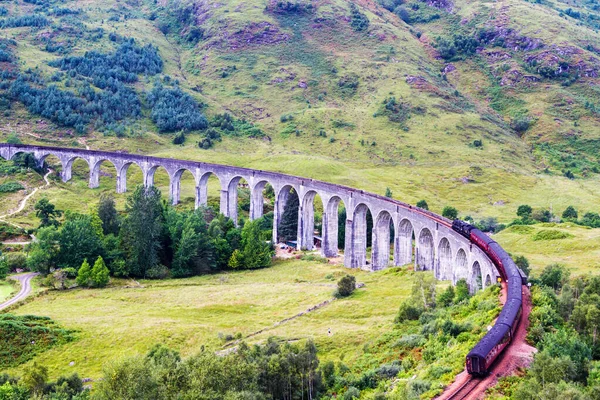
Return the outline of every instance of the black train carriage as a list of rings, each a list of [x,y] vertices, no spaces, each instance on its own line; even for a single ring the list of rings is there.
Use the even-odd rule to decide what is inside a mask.
[[[523,273],[519,270],[510,256],[491,238],[468,223],[458,220],[453,222],[453,229],[462,235],[468,238],[485,252],[497,268],[501,276],[507,283],[507,300],[498,319],[494,325],[469,353],[466,358],[466,367],[469,374],[476,375],[486,375],[490,370],[492,364],[510,342],[519,325],[522,309],[522,284],[527,281]]]

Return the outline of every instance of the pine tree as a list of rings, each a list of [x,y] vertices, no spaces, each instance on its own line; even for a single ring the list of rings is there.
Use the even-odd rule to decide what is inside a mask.
[[[230,268],[235,269],[241,269],[243,266],[243,257],[242,252],[238,249],[236,249],[232,254],[229,260],[228,265]]]
[[[89,286],[91,278],[91,274],[92,272],[89,264],[87,260],[88,259],[85,259],[80,268],[76,279],[76,283],[80,286],[84,287],[85,286]]]
[[[290,193],[278,226],[278,234],[281,241],[297,240],[299,200],[298,196],[293,189]]]
[[[99,288],[100,287],[105,287],[108,283],[110,279],[109,274],[109,270],[105,264],[103,259],[100,255],[96,261],[91,271],[90,278],[91,282],[91,286]]]

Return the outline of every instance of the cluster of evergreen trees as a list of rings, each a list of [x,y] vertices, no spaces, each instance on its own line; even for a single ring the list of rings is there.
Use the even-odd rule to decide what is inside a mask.
[[[147,100],[152,109],[151,118],[161,132],[165,132],[202,130],[208,128],[208,122],[201,110],[201,106],[196,100],[176,86],[172,87],[166,87],[158,83],[147,95]]]
[[[25,75],[20,75],[10,86],[9,95],[14,99],[23,103],[30,112],[40,115],[64,126],[73,127],[79,132],[84,132],[87,125],[93,120],[99,120],[105,123],[111,123],[139,115],[141,111],[141,105],[134,91],[122,85],[115,87],[113,91],[97,92],[87,85],[82,86],[79,91],[79,96],[72,92],[59,89],[53,86],[39,88],[32,86]]]
[[[151,75],[155,75],[161,72],[163,67],[163,62],[156,47],[149,45],[138,47],[134,39],[124,40],[113,54],[106,54],[93,51],[86,52],[84,56],[80,57],[67,57],[50,63],[51,66],[57,67],[64,71],[73,71],[82,76],[94,78],[94,84],[102,88],[106,86],[100,83],[111,78],[126,83],[132,83],[138,80],[137,74]]]
[[[41,15],[33,14],[26,15],[15,17],[10,17],[0,20],[0,28],[2,29],[6,28],[29,27],[38,27],[38,28],[47,26],[51,23],[47,18]]]
[[[113,198],[103,196],[97,208],[88,215],[67,212],[62,226],[57,222],[62,213],[44,198],[35,206],[42,224],[36,235],[37,240],[30,245],[27,265],[32,270],[47,274],[58,268],[80,268],[85,260],[103,260],[113,275],[149,278],[182,277],[201,274],[229,268],[237,269],[266,267],[270,265],[273,252],[272,246],[266,241],[262,219],[247,222],[241,227],[236,227],[231,220],[221,215],[216,215],[211,209],[203,208],[193,211],[178,211],[162,202],[160,191],[154,187],[146,188],[140,185],[128,199],[124,218],[117,214]],[[87,285],[98,286],[97,282],[86,279]]]

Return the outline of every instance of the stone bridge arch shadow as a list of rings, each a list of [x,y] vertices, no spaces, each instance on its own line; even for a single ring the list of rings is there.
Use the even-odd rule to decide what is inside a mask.
[[[412,264],[414,253],[414,229],[412,223],[407,219],[405,218],[400,221],[396,230],[395,240],[394,265],[399,266]]]
[[[455,264],[453,282],[455,284],[462,279],[469,283],[469,279],[468,262],[467,255],[464,249],[460,248],[457,252],[455,259]]]
[[[118,188],[117,180],[118,172],[116,167],[111,160],[104,158],[92,163],[90,169],[89,188],[97,188],[108,189],[114,187]]]
[[[437,279],[442,280],[447,280],[452,278],[452,268],[453,264],[452,255],[452,251],[450,243],[448,239],[445,237],[440,240],[438,247],[438,258],[436,264],[435,275]]]
[[[394,233],[393,217],[389,212],[384,210],[377,215],[373,224],[372,235],[372,270],[380,270],[386,268],[390,265],[390,261],[391,247],[390,249],[391,238]]]
[[[481,266],[479,261],[475,261],[472,266],[470,275],[469,280],[469,291],[473,294],[482,289],[483,287],[482,275]]]
[[[369,218],[372,222],[371,212],[369,206],[364,203],[360,203],[354,208],[351,221],[347,221],[346,236],[345,240],[346,244],[345,249],[345,266],[352,268],[361,268],[367,265],[367,247],[371,244],[368,236]],[[350,257],[347,256],[349,253]]]
[[[345,238],[343,236],[345,229],[345,220],[340,219],[340,213],[344,218],[346,215],[346,207],[341,197],[334,195],[327,200],[323,199],[324,203],[324,209],[322,221],[322,238],[323,236],[322,253],[324,257],[335,257],[338,255],[338,251],[344,247]],[[343,242],[339,239],[342,235]]]
[[[192,171],[186,168],[180,168],[172,175],[170,186],[170,198],[173,205],[181,205],[185,208],[195,208],[196,202],[196,179]]]
[[[298,236],[298,228],[300,204],[298,193],[294,186],[289,184],[284,186],[277,192],[274,208],[274,220],[273,239],[274,243],[285,242],[297,242]]]
[[[423,270],[428,271],[434,269],[434,251],[434,240],[433,235],[428,228],[422,228],[419,234],[417,244],[416,252],[417,270]]]
[[[213,171],[207,171],[200,175],[196,188],[196,207],[202,206],[209,207],[216,212],[225,212],[221,208],[222,185],[221,180]]]

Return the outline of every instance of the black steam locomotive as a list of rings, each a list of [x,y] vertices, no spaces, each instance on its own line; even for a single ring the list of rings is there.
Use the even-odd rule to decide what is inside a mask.
[[[518,327],[522,310],[522,285],[526,283],[526,277],[516,265],[512,259],[497,243],[482,232],[466,222],[455,220],[452,227],[457,232],[469,239],[484,251],[494,263],[503,280],[507,282],[507,300],[495,324],[467,355],[466,360],[466,367],[469,374],[476,375],[485,375],[490,371],[490,367],[512,339]]]

